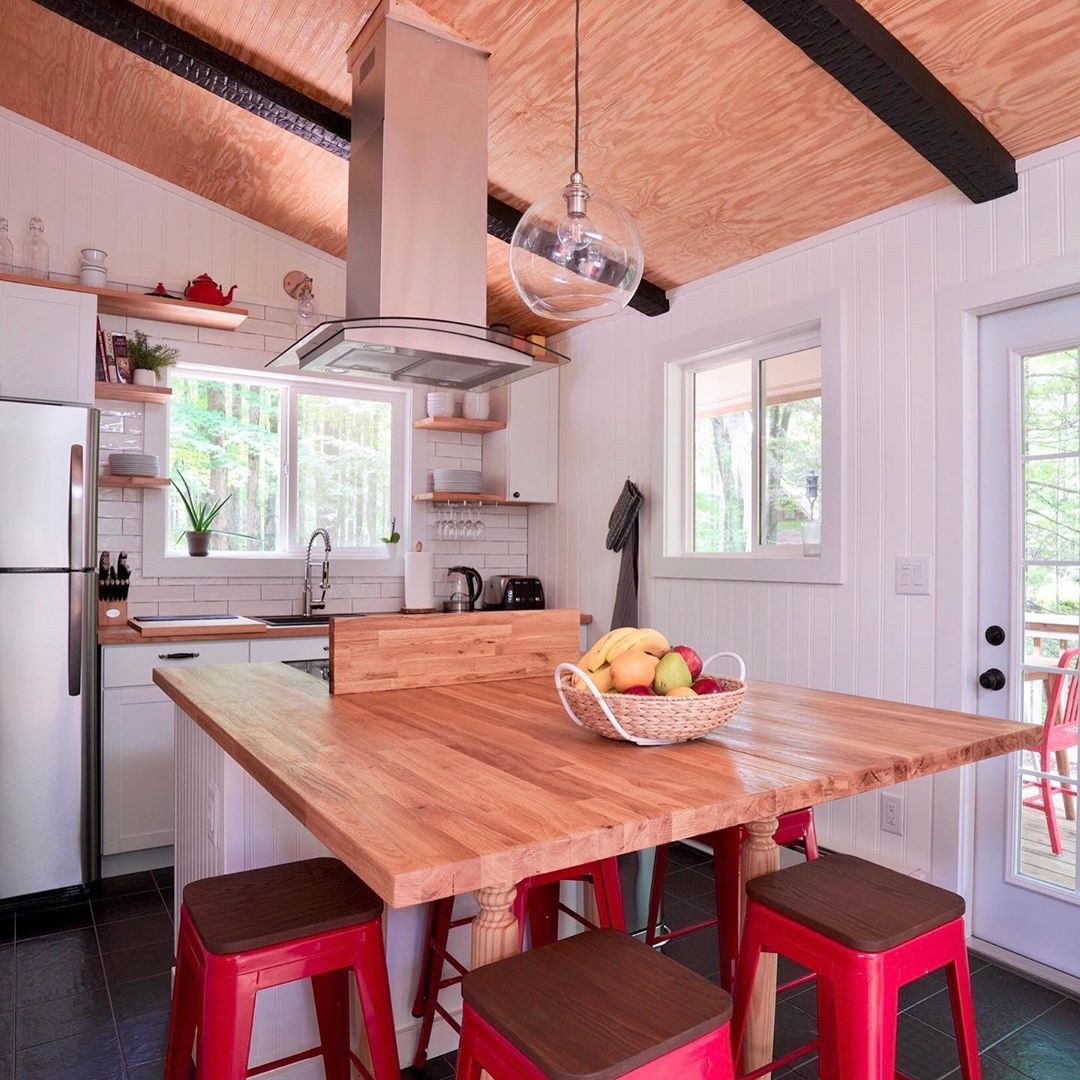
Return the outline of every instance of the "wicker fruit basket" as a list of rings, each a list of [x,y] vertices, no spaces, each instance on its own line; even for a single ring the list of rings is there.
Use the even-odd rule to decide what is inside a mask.
[[[745,695],[745,663],[737,653],[723,652],[712,656],[703,663],[703,673],[713,661],[725,657],[735,658],[739,666],[739,679],[713,675],[723,687],[723,692],[693,697],[677,697],[673,698],[601,693],[586,672],[570,662],[559,664],[555,670],[555,685],[566,712],[574,723],[606,738],[630,742],[640,746],[665,745],[697,739],[717,729],[734,715]],[[576,689],[573,683],[576,676],[586,684],[586,689]]]

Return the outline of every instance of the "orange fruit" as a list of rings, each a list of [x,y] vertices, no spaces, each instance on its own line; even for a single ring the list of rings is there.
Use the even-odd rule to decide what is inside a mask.
[[[668,691],[664,696],[669,697],[682,697],[697,696],[695,692],[691,687],[683,686],[677,686]]]
[[[610,663],[610,670],[615,690],[624,691],[632,686],[651,685],[659,659],[637,648],[620,654]]]

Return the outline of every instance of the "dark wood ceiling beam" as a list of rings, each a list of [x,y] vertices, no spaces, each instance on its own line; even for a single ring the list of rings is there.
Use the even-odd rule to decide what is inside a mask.
[[[747,4],[841,84],[977,204],[1014,192],[1018,185],[1015,161],[1004,146],[907,48],[854,0],[743,0]]]
[[[128,0],[35,0],[39,5],[218,96],[339,157],[349,159],[351,143],[351,120],[264,74]],[[508,244],[521,212],[489,194],[488,199],[487,232]],[[651,317],[668,312],[670,306],[663,288],[643,279],[629,305]]]

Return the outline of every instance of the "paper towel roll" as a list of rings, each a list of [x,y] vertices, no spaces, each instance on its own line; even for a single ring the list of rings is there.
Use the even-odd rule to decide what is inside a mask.
[[[421,609],[430,609],[435,607],[434,585],[434,554],[424,551],[418,552],[412,551],[405,554],[405,572],[404,585],[405,599],[404,608],[412,610]]]

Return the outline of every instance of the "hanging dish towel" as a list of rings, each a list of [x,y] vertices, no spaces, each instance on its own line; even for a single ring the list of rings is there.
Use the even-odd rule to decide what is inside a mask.
[[[609,529],[606,544],[608,550],[622,552],[616,595],[610,629],[638,625],[638,592],[639,514],[644,500],[641,490],[628,478],[609,519]]]

